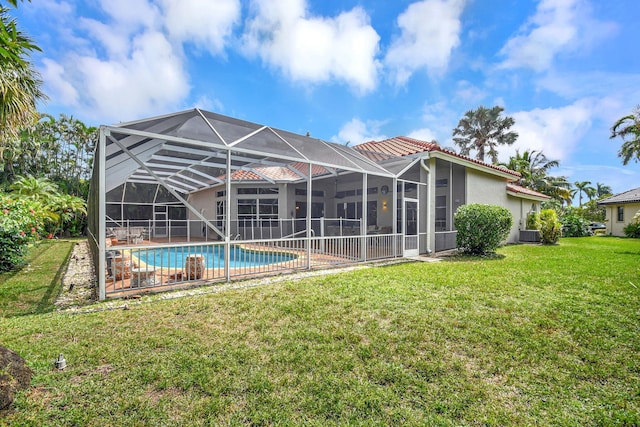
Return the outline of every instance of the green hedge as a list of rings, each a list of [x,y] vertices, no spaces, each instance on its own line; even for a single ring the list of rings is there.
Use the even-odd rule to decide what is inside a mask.
[[[42,221],[38,213],[38,205],[28,200],[14,200],[5,195],[0,195],[0,271],[10,271],[22,265],[27,254],[28,245],[36,240],[39,234],[42,230]]]
[[[499,246],[508,236],[513,223],[513,217],[510,211],[503,207],[491,205],[475,204],[469,204],[459,207],[454,217],[454,222],[457,232],[457,246],[461,251],[472,254],[479,255],[494,253]]]

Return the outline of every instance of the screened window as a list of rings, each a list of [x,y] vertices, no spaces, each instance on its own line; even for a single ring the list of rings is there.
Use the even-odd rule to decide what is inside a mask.
[[[617,221],[619,222],[623,222],[624,220],[624,206],[618,206],[617,209]]]
[[[278,199],[238,199],[238,219],[241,227],[276,227],[278,224]]]
[[[224,227],[225,215],[225,201],[221,200],[216,202],[216,223],[217,227],[221,229]]]
[[[362,216],[362,202],[348,202],[346,203],[339,203],[337,206],[337,215],[339,218],[352,219],[360,219]]]
[[[265,195],[278,194],[279,192],[278,188],[257,188],[253,187],[251,188],[238,188],[237,190],[237,194],[242,195],[258,194]]]

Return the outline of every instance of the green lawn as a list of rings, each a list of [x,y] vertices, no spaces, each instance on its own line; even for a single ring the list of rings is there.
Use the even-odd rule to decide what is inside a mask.
[[[500,257],[485,259],[456,258],[438,263],[408,263],[272,284],[260,287],[168,300],[144,297],[139,304],[128,300],[129,308],[84,314],[49,313],[0,318],[0,343],[18,351],[35,371],[30,391],[18,395],[15,412],[0,421],[11,425],[167,426],[190,425],[561,425],[640,425],[640,240],[592,237],[562,240],[558,246],[511,246],[500,249]],[[63,351],[69,367],[64,371],[53,370],[53,360]]]
[[[0,317],[9,317],[30,314],[37,314],[52,311],[54,307],[53,303],[60,292],[62,277],[64,273],[64,267],[69,258],[74,242],[70,240],[45,240],[40,242],[30,250],[28,263],[22,269],[17,272],[4,273],[0,274]]]

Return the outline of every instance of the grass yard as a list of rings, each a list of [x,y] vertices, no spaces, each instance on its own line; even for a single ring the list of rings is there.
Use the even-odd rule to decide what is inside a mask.
[[[511,246],[500,249],[500,257],[489,259],[454,258],[440,263],[409,263],[271,284],[267,286],[168,300],[144,296],[140,304],[128,300],[129,308],[83,314],[51,313],[18,315],[42,310],[12,309],[2,300],[4,317],[0,317],[0,342],[20,353],[35,371],[31,389],[18,395],[14,411],[0,421],[0,425],[174,426],[179,425],[572,425],[640,425],[640,240],[594,237],[562,240],[558,246]],[[64,353],[69,367],[63,372],[52,367],[59,351]],[[0,277],[0,287],[11,284]]]
[[[43,240],[31,249],[28,263],[20,271],[0,274],[0,317],[10,317],[31,314],[37,314],[52,311],[54,307],[53,303],[60,292],[62,277],[74,243],[72,240]]]

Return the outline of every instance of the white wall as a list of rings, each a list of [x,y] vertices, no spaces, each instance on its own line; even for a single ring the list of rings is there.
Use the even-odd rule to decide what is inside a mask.
[[[506,208],[513,214],[513,224],[507,242],[510,243],[518,243],[521,224],[523,229],[526,222],[526,216],[534,202],[538,208],[538,203],[528,200],[508,195],[506,189],[506,181],[501,178],[475,170],[467,168],[467,204],[476,203],[483,204],[498,205]]]
[[[623,228],[631,222],[635,214],[640,211],[640,203],[627,203],[629,204],[606,205],[606,227],[607,225],[606,233],[615,236],[624,236]],[[617,210],[618,206],[624,206],[624,221],[617,221]]]

